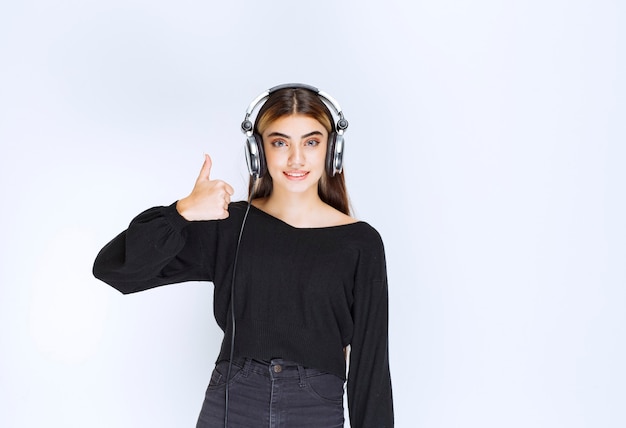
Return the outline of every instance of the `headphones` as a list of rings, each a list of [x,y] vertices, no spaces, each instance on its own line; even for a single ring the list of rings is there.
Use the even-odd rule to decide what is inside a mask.
[[[343,134],[348,126],[348,121],[344,118],[342,110],[337,101],[328,94],[312,86],[304,84],[293,83],[280,85],[273,87],[257,96],[251,103],[246,111],[245,118],[241,125],[242,132],[246,135],[246,143],[245,147],[246,159],[248,170],[251,176],[255,178],[263,177],[267,171],[261,136],[255,132],[253,123],[250,121],[250,117],[255,109],[269,98],[271,94],[283,89],[305,89],[315,93],[327,105],[331,106],[338,118],[334,126],[334,130],[328,135],[328,141],[326,159],[326,171],[328,175],[332,177],[342,172],[343,164],[344,142]]]

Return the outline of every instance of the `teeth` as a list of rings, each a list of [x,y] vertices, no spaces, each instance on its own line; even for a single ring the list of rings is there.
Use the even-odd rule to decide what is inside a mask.
[[[306,175],[305,173],[285,173],[289,176],[296,177],[302,177]]]

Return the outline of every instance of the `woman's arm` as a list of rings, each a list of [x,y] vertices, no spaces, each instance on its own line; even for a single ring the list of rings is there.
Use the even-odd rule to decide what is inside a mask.
[[[351,345],[348,381],[348,403],[351,426],[355,428],[390,428],[394,426],[394,417],[391,380],[389,366],[388,339],[388,289],[384,251],[380,238],[377,233],[377,238],[373,248],[361,257],[355,283],[353,310],[354,331]]]
[[[132,221],[128,229],[109,242],[99,253],[94,263],[93,275],[125,294],[140,291],[161,285],[194,280],[212,280],[213,272],[209,260],[213,260],[217,231],[217,220],[228,219],[230,198],[234,191],[230,185],[220,180],[210,180],[210,173],[212,162],[209,155],[205,155],[204,163],[191,193],[186,197],[167,207],[155,207],[140,214]]]
[[[211,280],[211,270],[207,263],[211,237],[216,234],[214,222],[191,223],[183,218],[173,204],[166,207],[155,207],[145,211],[132,220],[128,228],[103,247],[95,259],[93,270],[94,276],[125,294],[136,292],[162,285],[193,280]],[[205,243],[199,238],[204,237]]]

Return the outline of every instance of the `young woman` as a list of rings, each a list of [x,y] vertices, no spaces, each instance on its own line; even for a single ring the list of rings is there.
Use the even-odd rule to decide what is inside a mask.
[[[374,228],[351,217],[342,168],[343,132],[348,125],[336,101],[316,88],[298,84],[275,87],[255,99],[249,107],[242,127],[247,136],[248,164],[251,174],[248,201],[231,202],[233,187],[210,176],[211,160],[207,155],[192,193],[169,206],[151,208],[134,218],[129,227],[101,250],[94,263],[94,275],[125,294],[183,281],[211,281],[214,285],[214,314],[224,337],[196,427],[344,427],[343,397],[346,378],[350,421],[353,428],[393,427],[392,393],[388,359],[388,317],[387,280],[383,242]],[[252,113],[261,104],[254,125],[248,120]],[[336,123],[329,105],[339,118]]]

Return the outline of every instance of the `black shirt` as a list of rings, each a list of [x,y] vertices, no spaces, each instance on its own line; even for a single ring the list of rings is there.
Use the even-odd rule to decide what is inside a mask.
[[[351,424],[353,428],[393,426],[393,409],[388,357],[388,312],[386,267],[383,244],[378,232],[365,222],[318,228],[296,228],[252,206],[247,217],[240,245],[238,241],[247,202],[235,202],[229,206],[230,216],[224,220],[188,222],[176,210],[175,205],[151,208],[135,218],[127,229],[105,246],[96,257],[93,274],[126,295],[162,285],[187,281],[211,281],[214,285],[214,317],[225,334],[218,361],[229,359],[231,338],[231,308],[235,311],[236,327],[234,356],[265,360],[283,358],[345,378],[344,347],[351,345],[347,390]],[[230,301],[236,250],[238,251],[234,287],[234,302]]]

